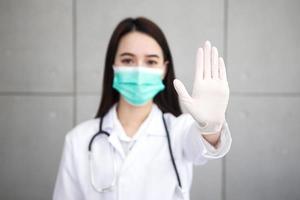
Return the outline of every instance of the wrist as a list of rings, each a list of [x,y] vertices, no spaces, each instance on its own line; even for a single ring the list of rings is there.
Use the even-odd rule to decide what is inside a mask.
[[[206,141],[210,143],[210,144],[216,148],[217,148],[220,141],[220,132],[216,132],[218,133],[210,134],[204,134],[206,133],[202,134],[201,132],[201,134]]]
[[[196,120],[196,124],[199,129],[203,134],[204,135],[209,135],[213,134],[212,135],[217,133],[220,132],[221,129],[223,125],[224,121],[222,122],[207,122],[201,121],[200,123],[199,119],[197,122]]]

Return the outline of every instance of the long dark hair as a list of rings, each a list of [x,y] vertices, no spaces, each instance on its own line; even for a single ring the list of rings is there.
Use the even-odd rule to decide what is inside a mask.
[[[156,40],[162,49],[163,53],[164,61],[168,61],[166,74],[163,80],[164,86],[165,84],[165,89],[156,95],[153,100],[163,112],[169,112],[176,116],[182,114],[177,94],[173,86],[173,80],[175,79],[175,75],[173,65],[173,61],[169,47],[166,39],[163,33],[159,27],[155,23],[148,19],[144,17],[138,17],[136,18],[126,18],[119,23],[115,29],[110,39],[107,50],[106,54],[104,74],[103,81],[102,96],[100,104],[95,118],[103,117],[107,113],[114,103],[116,103],[119,99],[119,93],[112,87],[113,79],[113,70],[112,66],[114,62],[119,42],[122,37],[126,34],[132,31],[138,31],[146,34]]]

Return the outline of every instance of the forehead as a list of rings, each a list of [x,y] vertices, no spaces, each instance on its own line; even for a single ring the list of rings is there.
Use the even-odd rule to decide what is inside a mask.
[[[146,34],[139,32],[135,31],[127,34],[122,37],[119,43],[117,54],[120,54],[125,52],[129,52],[134,54],[137,55],[156,54],[160,55],[162,58],[162,50],[158,43],[151,37]]]

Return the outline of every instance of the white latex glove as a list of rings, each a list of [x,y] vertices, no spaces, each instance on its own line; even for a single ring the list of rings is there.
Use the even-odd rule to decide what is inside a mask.
[[[187,110],[198,123],[200,129],[202,133],[207,134],[211,134],[220,131],[225,120],[225,112],[228,104],[229,96],[229,86],[227,80],[225,66],[224,61],[222,57],[218,57],[218,52],[216,47],[211,47],[210,41],[206,41],[204,47],[204,51],[203,48],[199,48],[197,53],[195,77],[194,81],[193,88],[192,96],[189,95],[185,87],[181,81],[177,79],[173,80],[174,87],[178,94],[180,99]]]

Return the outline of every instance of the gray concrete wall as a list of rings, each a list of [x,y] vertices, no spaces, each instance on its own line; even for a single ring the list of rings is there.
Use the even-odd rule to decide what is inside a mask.
[[[148,1],[133,0],[129,1],[38,0],[0,0],[0,194],[0,199],[13,199],[36,200],[51,199],[62,148],[64,136],[75,124],[93,117],[99,104],[105,51],[111,34],[117,23],[125,17],[146,16],[156,22],[166,34],[173,54],[177,76],[184,82],[191,92],[197,47],[208,39],[218,48],[225,61],[231,93],[227,116],[233,139],[232,149],[226,157],[195,168],[191,199],[236,200],[283,200],[293,200],[300,199],[300,145],[300,78],[299,56],[300,52],[300,0],[247,0],[165,1],[152,0]]]

